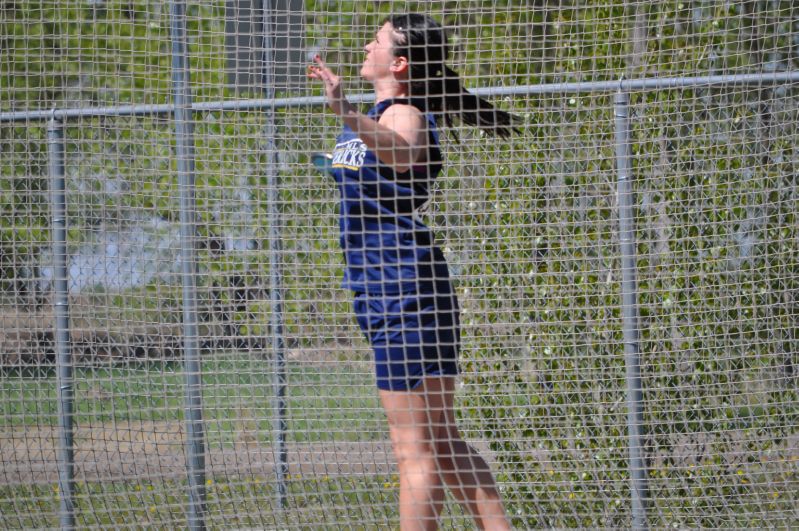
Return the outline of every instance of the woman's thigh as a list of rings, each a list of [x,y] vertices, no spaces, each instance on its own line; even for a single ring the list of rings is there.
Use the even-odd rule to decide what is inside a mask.
[[[442,435],[451,437],[453,428],[457,435],[457,429],[454,425],[454,414],[453,407],[454,399],[455,377],[449,376],[432,376],[423,378],[421,385],[409,391],[393,391],[379,390],[380,398],[388,419],[393,444],[425,444],[432,450]]]

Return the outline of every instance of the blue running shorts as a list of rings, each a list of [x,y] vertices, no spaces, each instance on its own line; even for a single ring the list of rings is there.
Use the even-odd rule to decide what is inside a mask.
[[[377,386],[380,390],[407,391],[417,387],[425,376],[458,375],[458,354],[460,346],[460,328],[459,309],[456,296],[448,282],[441,282],[435,294],[401,294],[385,296],[356,292],[354,300],[354,310],[359,324],[374,351]]]

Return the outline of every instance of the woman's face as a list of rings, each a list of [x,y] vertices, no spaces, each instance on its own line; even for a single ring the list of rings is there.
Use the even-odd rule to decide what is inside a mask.
[[[361,70],[361,76],[365,79],[373,82],[378,80],[387,78],[394,79],[399,71],[398,69],[399,58],[394,56],[393,37],[395,33],[391,23],[387,22],[376,32],[374,40],[365,46],[366,55]]]

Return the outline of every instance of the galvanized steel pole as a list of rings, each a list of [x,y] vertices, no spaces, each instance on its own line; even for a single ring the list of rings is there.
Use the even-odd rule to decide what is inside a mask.
[[[183,318],[183,334],[185,389],[186,456],[189,494],[188,527],[193,530],[205,529],[206,504],[204,428],[202,418],[202,388],[201,365],[199,357],[198,318],[196,280],[197,271],[195,247],[196,236],[195,159],[193,131],[193,116],[191,108],[190,75],[186,35],[186,0],[172,0],[171,8],[172,72],[178,182],[180,201],[180,252],[182,272]]]
[[[74,391],[73,364],[70,340],[68,269],[66,214],[65,139],[63,122],[52,117],[47,127],[49,161],[54,293],[55,341],[57,374],[58,424],[58,468],[60,504],[59,511],[59,522],[62,529],[68,530],[75,529],[73,420],[74,410]]]
[[[273,405],[273,448],[277,486],[276,493],[276,505],[281,509],[287,507],[287,492],[286,479],[288,472],[288,459],[286,443],[287,422],[286,418],[287,408],[286,398],[287,384],[285,352],[285,343],[283,335],[283,287],[281,230],[279,185],[277,171],[277,148],[275,138],[276,131],[274,106],[265,107],[264,137],[266,162],[266,188],[269,258],[270,328],[272,339],[274,404]],[[271,2],[263,3],[263,60],[262,79],[267,99],[274,98],[276,82],[272,35],[273,25]]]
[[[614,104],[617,175],[617,192],[621,262],[622,318],[626,374],[629,469],[631,481],[632,526],[636,531],[647,529],[646,507],[648,498],[647,469],[644,461],[642,436],[643,420],[643,396],[640,369],[639,322],[636,269],[636,246],[634,234],[633,199],[631,177],[631,141],[629,117],[629,93],[621,91],[615,94]]]

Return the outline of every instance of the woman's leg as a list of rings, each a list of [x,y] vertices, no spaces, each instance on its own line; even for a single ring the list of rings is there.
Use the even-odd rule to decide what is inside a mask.
[[[499,494],[489,467],[482,457],[463,440],[456,426],[454,410],[454,377],[426,377],[417,390],[397,392],[380,391],[380,396],[387,415],[394,451],[398,462],[400,478],[400,521],[402,530],[435,529],[445,496],[442,478],[458,500],[472,516],[480,529],[497,530],[510,529]]]
[[[380,397],[387,415],[393,448],[398,463],[400,482],[400,525],[402,531],[437,529],[438,519],[445,497],[445,492],[438,469],[433,436],[436,428],[440,423],[440,411],[431,411],[428,407],[424,391],[390,391],[380,390]]]
[[[438,469],[455,497],[473,517],[479,529],[496,530],[510,529],[499,493],[489,467],[477,451],[463,440],[457,427],[454,408],[455,377],[426,378],[423,386],[427,404],[432,416],[439,419],[435,429],[436,439],[434,447]]]

